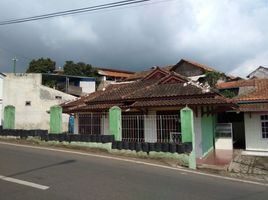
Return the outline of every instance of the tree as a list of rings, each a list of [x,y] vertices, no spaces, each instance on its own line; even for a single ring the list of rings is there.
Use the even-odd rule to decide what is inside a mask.
[[[215,87],[216,83],[217,85],[218,80],[222,79],[226,79],[226,75],[223,73],[218,72],[214,71],[210,71],[212,72],[206,72],[205,75],[206,75],[205,78],[206,82],[212,87]]]
[[[44,59],[43,57],[36,60],[34,59],[29,63],[28,70],[27,68],[26,73],[52,73],[55,69],[56,62],[52,60],[49,58]]]
[[[238,95],[233,91],[229,90],[225,89],[227,90],[220,91],[220,92],[224,97],[228,98],[232,98]]]
[[[84,76],[90,76],[97,77],[97,70],[89,64],[86,64],[82,62],[75,63],[72,61],[66,61],[63,67],[64,70],[64,74],[67,75]]]

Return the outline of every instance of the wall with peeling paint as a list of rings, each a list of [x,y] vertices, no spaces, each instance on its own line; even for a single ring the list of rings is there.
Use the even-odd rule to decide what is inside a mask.
[[[16,109],[15,114],[16,118],[15,127],[17,129],[44,129],[49,130],[49,111],[51,106],[58,105],[63,102],[69,100],[75,99],[75,97],[57,90],[41,85],[42,79],[41,74],[16,74],[10,73],[6,75],[4,80],[3,99],[3,106],[9,105],[13,105]],[[62,117],[63,122],[62,126],[64,132],[68,130],[68,120],[69,116],[65,114]]]

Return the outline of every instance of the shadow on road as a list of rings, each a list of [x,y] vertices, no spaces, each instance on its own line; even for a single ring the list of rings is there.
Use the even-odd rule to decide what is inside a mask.
[[[10,177],[14,177],[20,175],[29,173],[40,170],[48,168],[57,166],[61,165],[70,164],[76,162],[76,160],[68,160],[64,161],[52,164],[47,165],[40,167],[27,170],[19,172],[18,172],[7,176]]]

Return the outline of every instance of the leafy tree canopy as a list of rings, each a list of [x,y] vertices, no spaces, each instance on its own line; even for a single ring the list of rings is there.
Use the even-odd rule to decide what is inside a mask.
[[[218,80],[222,79],[226,79],[226,75],[223,73],[218,72],[214,71],[210,71],[212,72],[206,72],[206,74],[204,75],[206,75],[205,79],[207,82],[211,87],[215,87],[216,83],[217,85]]]
[[[50,59],[51,58],[46,58],[46,59],[42,57],[43,58],[36,59],[38,60],[33,59],[29,64],[28,69],[27,68],[26,73],[52,73],[55,69],[56,62]]]
[[[224,90],[220,92],[224,97],[228,98],[232,98],[238,95],[233,91],[228,90]]]
[[[75,63],[72,61],[66,61],[63,67],[64,71],[64,74],[67,75],[84,76],[91,76],[96,77],[97,75],[97,70],[89,64],[86,64],[82,62]]]

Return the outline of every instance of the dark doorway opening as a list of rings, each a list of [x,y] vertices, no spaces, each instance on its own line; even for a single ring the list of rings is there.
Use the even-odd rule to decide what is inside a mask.
[[[226,112],[227,113],[222,113],[218,115],[218,123],[232,123],[233,139],[233,148],[236,149],[245,149],[245,138],[244,113]]]

